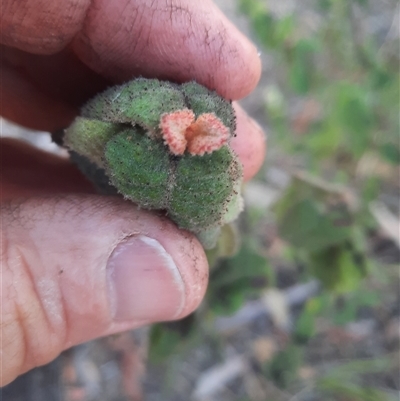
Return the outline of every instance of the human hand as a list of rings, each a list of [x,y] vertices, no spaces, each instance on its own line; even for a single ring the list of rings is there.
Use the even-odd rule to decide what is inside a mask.
[[[2,142],[2,248],[1,385],[5,385],[25,371],[54,359],[62,350],[88,340],[153,322],[183,318],[196,308],[204,295],[208,278],[207,262],[202,248],[195,238],[164,218],[135,208],[123,200],[95,195],[92,188],[68,161],[9,140]],[[52,131],[69,125],[82,103],[95,93],[113,83],[121,82],[139,75],[182,82],[193,79],[231,99],[239,99],[252,91],[260,76],[260,64],[256,50],[230,23],[211,2],[172,1],[120,0],[45,0],[5,1],[2,5],[1,22],[1,71],[2,75],[1,114],[17,123],[38,129]],[[236,105],[238,135],[231,144],[243,163],[245,180],[251,178],[261,165],[265,151],[264,138],[258,126]]]

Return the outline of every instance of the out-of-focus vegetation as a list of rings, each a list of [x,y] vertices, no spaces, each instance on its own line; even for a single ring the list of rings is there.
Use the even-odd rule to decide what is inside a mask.
[[[277,165],[284,176],[281,182],[276,183],[275,202],[269,207],[260,207],[258,202],[250,202],[237,227],[225,227],[218,249],[209,253],[211,268],[209,291],[201,309],[193,316],[175,324],[154,326],[152,333],[151,360],[159,361],[177,360],[183,354],[206,338],[214,344],[217,351],[222,340],[213,331],[213,323],[218,315],[230,315],[242,307],[246,300],[262,299],[268,289],[279,287],[279,268],[284,266],[296,277],[293,282],[305,282],[317,279],[322,289],[307,299],[286,331],[288,336],[275,354],[259,367],[261,374],[278,389],[297,393],[293,398],[277,397],[273,399],[352,401],[394,400],[398,390],[388,391],[368,381],[368,376],[398,369],[393,356],[384,353],[376,358],[338,361],[305,380],[302,367],[310,356],[309,345],[314,343],[320,332],[321,320],[332,327],[343,327],[355,321],[361,310],[384,308],[382,290],[395,277],[396,261],[380,259],[374,252],[372,239],[382,232],[382,222],[374,212],[376,204],[380,204],[395,217],[399,217],[400,159],[399,93],[400,80],[398,35],[393,35],[390,23],[386,32],[376,32],[366,24],[374,8],[371,0],[309,0],[302,5],[310,11],[306,19],[298,12],[278,13],[267,0],[238,0],[238,9],[247,16],[262,53],[267,53],[272,63],[273,76],[262,89],[262,98],[269,135],[269,149],[272,156],[258,177],[261,188],[268,188],[268,168]],[[394,16],[396,6],[397,2],[392,2]],[[259,197],[268,196],[261,190]]]
[[[371,261],[367,254],[365,235],[377,225],[370,213],[369,206],[387,186],[398,192],[400,154],[399,91],[400,84],[399,57],[395,45],[388,46],[384,39],[361,31],[360,13],[367,17],[369,0],[315,0],[314,26],[308,28],[301,24],[295,13],[279,18],[268,9],[268,2],[259,0],[239,0],[241,10],[249,16],[257,37],[266,50],[272,53],[278,69],[277,82],[265,89],[265,105],[271,127],[272,146],[278,146],[298,161],[290,166],[301,170],[277,204],[275,209],[281,237],[290,244],[292,254],[301,259],[318,278],[330,289],[344,292],[357,288],[360,279],[366,275]],[[293,102],[298,103],[300,110],[293,115]]]

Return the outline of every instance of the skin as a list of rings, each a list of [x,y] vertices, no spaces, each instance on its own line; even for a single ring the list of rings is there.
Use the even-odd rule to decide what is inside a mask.
[[[199,304],[206,290],[208,269],[203,249],[193,236],[181,230],[165,218],[140,210],[120,199],[97,196],[92,187],[67,160],[43,152],[13,140],[3,138],[1,146],[2,255],[1,266],[1,303],[0,384],[5,385],[27,370],[49,362],[65,349],[84,341],[157,321],[181,318],[192,312]],[[194,79],[232,100],[237,100],[251,93],[260,77],[260,62],[255,48],[225,17],[211,1],[145,0],[3,0],[0,19],[1,41],[1,113],[3,117],[30,128],[52,131],[68,126],[84,102],[95,93],[114,83],[120,83],[135,76],[153,77],[181,82]],[[111,313],[106,285],[107,261],[116,245],[138,234],[157,240],[172,258],[183,281],[184,301],[177,314],[163,309],[147,317],[137,317],[129,311],[123,311],[131,317],[120,320]],[[238,135],[231,144],[243,163],[245,180],[250,179],[262,165],[266,148],[264,136],[260,128],[236,103]],[[45,277],[53,292],[49,295],[40,290]],[[53,320],[48,303],[54,309],[62,311]],[[130,298],[135,303],[135,292]]]

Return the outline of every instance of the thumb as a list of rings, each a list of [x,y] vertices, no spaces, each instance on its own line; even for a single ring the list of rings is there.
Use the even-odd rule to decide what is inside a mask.
[[[2,292],[0,362],[2,367],[0,385],[5,385],[22,373],[36,366],[48,363],[66,348],[93,338],[137,327],[152,322],[182,318],[196,308],[204,295],[208,276],[207,262],[202,247],[192,235],[180,230],[168,220],[137,209],[120,199],[87,195],[53,198],[37,198],[18,203],[10,203],[2,207],[2,231],[1,288]]]

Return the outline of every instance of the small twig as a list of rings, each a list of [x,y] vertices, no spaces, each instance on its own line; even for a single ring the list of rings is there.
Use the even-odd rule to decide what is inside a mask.
[[[271,313],[267,304],[261,300],[249,301],[237,312],[233,315],[228,317],[221,317],[216,319],[215,324],[215,331],[220,334],[224,334],[235,331],[256,319],[262,316],[269,316]],[[283,296],[285,299],[286,305],[290,308],[301,304],[318,293],[320,286],[319,282],[316,279],[307,283],[295,285],[283,291]]]
[[[371,213],[379,224],[382,229],[386,234],[389,238],[393,240],[400,249],[400,222],[399,218],[392,213],[386,206],[383,202],[374,201],[370,203],[369,208]]]
[[[195,388],[191,397],[195,400],[204,400],[209,398],[221,390],[231,381],[239,376],[243,375],[248,367],[248,362],[246,357],[242,355],[238,355],[225,361],[223,364],[217,365],[202,373],[198,380]]]
[[[389,41],[399,37],[400,21],[400,3],[398,3],[396,7],[390,27],[384,39],[382,44],[379,48],[377,52],[379,56],[381,55],[385,47]]]
[[[313,385],[309,385],[305,387],[297,393],[292,396],[288,401],[301,401],[300,396],[307,393],[308,392],[312,389]]]

